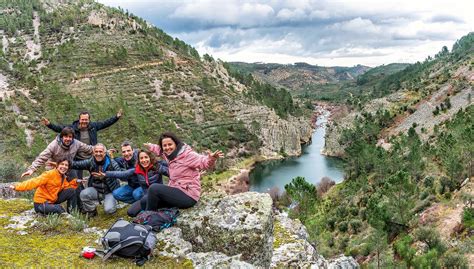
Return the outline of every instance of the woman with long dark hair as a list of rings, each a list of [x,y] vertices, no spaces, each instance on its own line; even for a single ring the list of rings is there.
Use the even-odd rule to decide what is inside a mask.
[[[107,171],[104,175],[107,177],[118,178],[122,180],[127,180],[133,177],[135,177],[138,182],[143,189],[144,195],[140,200],[134,202],[129,208],[127,212],[129,216],[134,217],[142,210],[141,202],[143,199],[142,203],[146,203],[148,188],[153,184],[163,184],[162,175],[168,176],[168,166],[163,162],[157,161],[155,154],[147,150],[140,150],[138,153],[138,159],[135,168],[129,169],[125,171]]]
[[[75,179],[68,178],[67,175],[71,165],[71,162],[67,159],[62,159],[57,164],[56,168],[45,172],[39,176],[14,185],[10,185],[10,188],[16,191],[26,191],[36,189],[33,200],[34,202],[34,208],[37,213],[48,214],[60,214],[65,212],[64,208],[59,204],[67,200],[67,211],[70,212],[77,204],[77,200],[76,189],[78,185]]]
[[[200,174],[202,170],[206,170],[213,167],[217,159],[224,156],[222,152],[218,150],[214,152],[208,151],[206,156],[197,153],[188,145],[184,143],[173,133],[169,132],[165,132],[160,136],[158,145],[145,142],[145,146],[151,151],[164,158],[168,162],[169,176],[169,181],[168,185],[158,184],[153,184],[149,187],[145,210],[156,210],[160,208],[178,207],[179,208],[188,208],[194,206],[199,199],[201,194]]]

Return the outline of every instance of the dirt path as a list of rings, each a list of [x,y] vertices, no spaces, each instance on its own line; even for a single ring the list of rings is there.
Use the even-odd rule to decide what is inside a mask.
[[[100,72],[90,73],[85,74],[77,76],[75,80],[89,79],[95,77],[99,76],[115,74],[116,73],[126,71],[139,69],[147,67],[151,67],[161,65],[165,62],[162,61],[157,61],[153,62],[150,62],[142,64],[140,64],[128,67],[124,67],[116,68]],[[175,64],[179,65],[187,63],[188,61],[183,60],[179,60],[174,62],[176,63]]]

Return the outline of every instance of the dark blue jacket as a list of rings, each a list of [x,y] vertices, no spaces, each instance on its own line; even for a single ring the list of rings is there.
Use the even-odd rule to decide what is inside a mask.
[[[126,161],[123,157],[119,157],[113,158],[122,169],[127,170],[135,167],[136,164],[138,159],[138,149],[134,149],[133,152],[132,158],[128,161]]]
[[[90,122],[88,128],[88,129],[91,145],[96,145],[98,142],[98,138],[97,132],[102,129],[104,129],[112,125],[118,121],[120,119],[116,116],[114,116],[102,122]],[[58,125],[50,123],[46,126],[56,132],[60,133],[61,132],[63,128],[68,126],[73,128],[75,133],[75,139],[80,140],[80,136],[79,121],[77,120],[70,125]]]
[[[148,189],[151,184],[156,183],[163,184],[162,175],[169,177],[168,167],[167,163],[163,161],[158,161],[152,168],[145,170],[138,164],[133,168],[129,169],[125,171],[106,171],[106,177],[111,177],[129,181],[130,183],[130,178],[135,178],[139,184],[142,188],[146,195]],[[152,169],[158,166],[158,169]]]
[[[105,194],[110,193],[114,190],[120,187],[120,183],[115,177],[111,177],[107,176],[103,179],[97,178],[91,175],[90,175],[87,186],[89,187],[93,187],[100,193]],[[91,173],[92,172],[99,172],[99,164],[96,163],[94,156],[90,158],[85,160],[79,161],[73,161],[71,168],[79,170],[87,170]],[[102,172],[115,171],[119,171],[121,170],[117,163],[107,155],[106,156],[104,162],[102,165]]]
[[[118,157],[114,158],[114,159],[120,167],[122,171],[125,170],[132,169],[133,171],[135,170],[135,166],[138,159],[138,151],[136,148],[133,153],[132,158],[128,161],[127,161],[122,157]],[[126,179],[129,186],[134,189],[140,187],[140,185],[138,181],[138,177],[133,173],[128,177],[126,178],[122,178],[116,177],[122,180]]]

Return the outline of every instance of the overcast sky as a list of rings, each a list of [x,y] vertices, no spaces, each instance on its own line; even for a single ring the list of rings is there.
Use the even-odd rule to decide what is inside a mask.
[[[396,62],[406,62],[411,63],[424,60],[428,55],[434,56],[444,45],[451,49],[454,42],[474,29],[474,0],[395,0],[332,1],[320,0],[262,0],[256,1],[218,0],[97,0],[108,6],[120,7],[148,21],[169,34],[182,40],[195,47],[201,55],[208,53],[214,57],[227,61],[287,63],[302,62],[324,66],[352,66],[358,64],[374,66]]]

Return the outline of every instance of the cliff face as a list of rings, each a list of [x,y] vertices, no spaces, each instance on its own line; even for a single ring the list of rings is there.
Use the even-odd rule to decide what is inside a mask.
[[[289,116],[287,120],[283,120],[272,110],[266,107],[258,106],[252,106],[240,104],[234,105],[234,111],[236,118],[244,122],[246,127],[251,131],[257,135],[262,142],[260,149],[260,153],[264,156],[271,158],[277,157],[281,155],[286,155],[293,156],[301,154],[301,145],[310,141],[313,130],[309,119]]]

